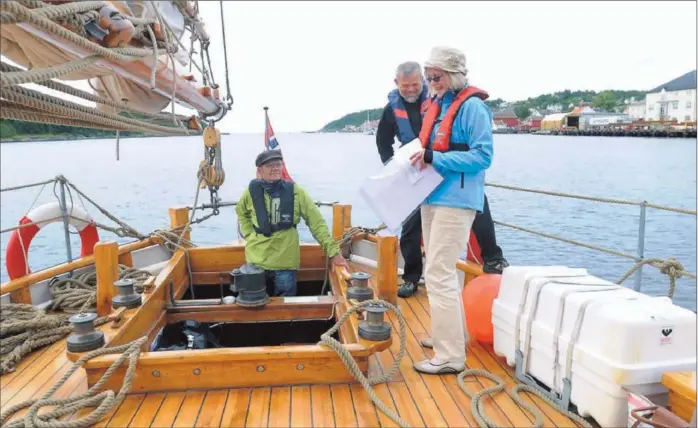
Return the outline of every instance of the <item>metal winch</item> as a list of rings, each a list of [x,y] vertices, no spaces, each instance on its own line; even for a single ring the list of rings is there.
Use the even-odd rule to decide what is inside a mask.
[[[364,272],[354,272],[351,276],[351,280],[352,286],[347,289],[347,297],[350,299],[354,299],[360,302],[367,300],[372,299],[374,295],[373,289],[368,286],[368,282],[372,276],[368,273]]]
[[[67,342],[67,347],[68,351],[78,353],[91,351],[99,348],[105,344],[104,332],[94,330],[94,321],[98,316],[94,313],[80,313],[70,317],[69,320],[74,327],[75,333],[68,337]]]
[[[114,285],[117,289],[119,294],[112,299],[112,307],[115,309],[122,307],[129,309],[135,308],[141,306],[142,302],[141,296],[134,291],[135,279],[121,279],[114,282]]]
[[[265,270],[253,264],[245,264],[239,268],[234,270],[230,273],[231,279],[231,291],[238,294],[236,298],[236,303],[241,306],[248,307],[257,307],[266,305],[270,301],[270,297],[267,292]]]
[[[378,304],[372,304],[365,307],[365,321],[360,322],[358,329],[359,336],[364,339],[372,341],[380,341],[387,340],[391,335],[391,325],[384,321],[384,314],[388,309],[386,306]]]

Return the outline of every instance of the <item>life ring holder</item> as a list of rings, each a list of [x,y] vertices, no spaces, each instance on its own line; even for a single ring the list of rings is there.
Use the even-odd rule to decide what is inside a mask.
[[[31,224],[31,225],[14,230],[8,242],[6,253],[6,268],[10,279],[15,279],[31,273],[28,263],[28,252],[32,239],[46,225],[62,220],[63,213],[58,202],[53,202],[36,207],[28,213],[19,221],[19,225]],[[82,207],[68,205],[67,210],[70,216],[69,223],[78,231],[81,241],[81,250],[80,257],[84,257],[92,254],[95,245],[99,240],[98,230],[95,223],[86,211]]]

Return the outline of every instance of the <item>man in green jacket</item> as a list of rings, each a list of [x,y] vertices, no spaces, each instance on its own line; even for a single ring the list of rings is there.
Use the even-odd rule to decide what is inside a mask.
[[[266,150],[256,157],[257,179],[252,180],[239,199],[236,209],[243,237],[246,241],[245,254],[247,263],[252,263],[267,271],[267,275],[274,285],[274,294],[280,296],[296,296],[296,272],[300,265],[300,248],[299,235],[296,227],[302,218],[308,226],[313,236],[331,260],[333,265],[348,266],[341,254],[339,247],[330,234],[328,227],[317,206],[304,189],[297,184],[282,180],[283,157],[280,150]]]

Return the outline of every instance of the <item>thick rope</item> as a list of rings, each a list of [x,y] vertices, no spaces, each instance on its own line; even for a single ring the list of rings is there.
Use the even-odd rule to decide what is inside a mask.
[[[375,228],[357,227],[353,227],[346,231],[342,236],[337,242],[340,246],[351,243],[355,237],[361,234],[374,235],[388,227],[382,223],[381,225]]]
[[[689,277],[693,279],[698,278],[695,274],[685,271],[683,265],[677,260],[673,258],[666,260],[655,258],[648,258],[640,261],[627,272],[622,278],[617,281],[619,285],[635,273],[638,269],[644,265],[650,265],[660,270],[660,272],[668,276],[670,282],[667,296],[673,299],[676,286],[676,278]]]
[[[461,389],[471,400],[471,412],[477,423],[480,428],[504,428],[491,420],[485,413],[485,402],[483,402],[483,398],[488,395],[492,396],[497,393],[505,391],[517,405],[533,415],[535,419],[534,428],[542,428],[544,423],[543,417],[539,410],[523,400],[519,395],[520,392],[527,392],[535,395],[539,397],[559,412],[573,421],[573,422],[586,428],[592,428],[591,424],[578,415],[565,409],[545,394],[536,388],[522,384],[518,384],[512,388],[511,392],[506,391],[506,385],[500,378],[485,370],[481,369],[470,369],[462,372],[458,375],[457,380]],[[484,377],[489,379],[497,384],[474,393],[467,388],[464,379],[467,377]]]
[[[39,68],[21,71],[5,72],[0,74],[0,87],[11,86],[48,80],[67,75],[88,67],[100,60],[100,56],[94,55],[81,59],[70,61],[58,66],[43,68]]]
[[[54,125],[71,126],[80,128],[84,128],[104,130],[129,130],[122,126],[116,127],[101,125],[97,125],[93,123],[70,119],[48,114],[43,114],[24,108],[16,108],[8,107],[6,102],[0,100],[0,118],[5,119]]]
[[[126,103],[99,96],[73,87],[62,83],[49,80],[44,81],[39,81],[35,83],[57,91],[61,92],[96,103],[106,105],[120,110],[133,112],[150,116],[156,118],[167,119],[171,119],[171,113],[151,113],[138,110],[130,106]],[[19,72],[23,69],[1,62],[0,69],[3,73],[10,72]],[[179,114],[176,119],[181,122],[186,122],[188,118]]]
[[[75,362],[69,371],[42,397],[38,399],[31,399],[13,406],[8,409],[0,415],[0,425],[7,421],[11,416],[20,410],[29,407],[26,415],[21,419],[5,425],[9,428],[49,427],[54,428],[73,428],[90,427],[96,424],[120,402],[131,390],[137,362],[141,352],[141,347],[148,341],[145,336],[127,344],[110,348],[100,348],[88,353]],[[84,363],[96,357],[117,353],[122,353],[107,370],[97,383],[84,393],[73,397],[58,399],[50,398]],[[122,386],[117,394],[110,390],[98,392],[108,380],[128,358],[128,365]],[[59,418],[89,407],[98,407],[87,416],[73,421],[60,421]],[[40,408],[57,406],[51,412],[39,414]]]
[[[387,407],[379,398],[371,386],[380,383],[388,381],[398,369],[402,359],[406,350],[406,324],[403,316],[398,308],[390,303],[379,299],[371,299],[362,302],[352,307],[340,317],[336,324],[321,336],[320,345],[327,345],[336,352],[349,371],[361,384],[375,405],[392,420],[402,427],[410,427],[394,410]],[[400,349],[395,359],[392,367],[383,375],[379,377],[369,379],[364,376],[351,354],[342,344],[332,337],[352,314],[369,305],[384,305],[394,312],[397,316],[399,322],[400,330],[399,334],[400,340]]]
[[[116,129],[123,128],[140,132],[152,132],[167,135],[178,135],[182,133],[180,129],[158,125],[143,121],[99,111],[93,108],[74,103],[20,86],[0,88],[0,95],[7,101],[35,109],[59,115],[66,115],[74,119],[106,125]]]
[[[0,375],[14,370],[17,364],[22,358],[35,349],[55,343],[73,331],[73,327],[68,323],[69,314],[75,313],[94,312],[96,308],[96,272],[92,271],[83,274],[75,278],[66,278],[54,281],[48,285],[53,298],[49,308],[54,311],[61,310],[61,313],[47,313],[31,305],[25,304],[6,304],[0,305],[0,336],[3,340],[0,344]],[[148,272],[119,265],[119,279],[133,279],[137,282],[134,287],[135,292],[143,293],[143,283],[153,275]],[[109,317],[102,317],[94,322],[98,326],[107,322]]]

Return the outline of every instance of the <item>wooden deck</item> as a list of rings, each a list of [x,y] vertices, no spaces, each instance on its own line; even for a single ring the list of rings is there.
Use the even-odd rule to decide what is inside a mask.
[[[100,422],[97,426],[132,427],[200,426],[305,427],[397,426],[377,409],[359,383],[346,384],[261,388],[247,388],[130,395]],[[388,407],[394,408],[413,427],[423,426],[432,427],[442,426],[463,427],[477,425],[470,412],[470,400],[460,389],[455,375],[423,375],[413,370],[413,362],[432,356],[432,351],[421,347],[418,340],[429,336],[429,306],[425,291],[421,286],[418,294],[408,299],[400,299],[400,307],[408,325],[407,351],[396,374],[390,382],[374,386],[376,392]],[[16,371],[0,377],[0,406],[3,410],[25,400],[42,396],[66,373],[72,364],[65,356],[65,342],[61,341],[52,346],[36,351],[19,364]],[[520,408],[505,394],[498,394],[494,399],[486,398],[488,415],[500,426],[532,427],[533,418]],[[512,371],[501,358],[496,357],[492,348],[471,342],[467,355],[467,367],[483,368],[507,380],[509,390],[515,383]],[[536,397],[527,396],[527,400],[541,410],[547,427],[570,427],[576,425]],[[79,369],[53,397],[75,396],[88,390],[84,372]],[[399,349],[399,341],[395,340],[390,350],[379,354],[370,364],[372,374],[390,366]],[[493,384],[488,380],[469,379],[468,384],[475,390]],[[396,319],[391,312],[391,321],[395,329],[399,329]],[[23,411],[13,416],[12,421],[23,415]],[[65,419],[74,419],[82,415],[75,414]]]

